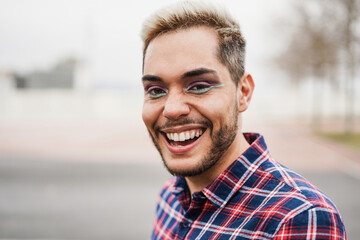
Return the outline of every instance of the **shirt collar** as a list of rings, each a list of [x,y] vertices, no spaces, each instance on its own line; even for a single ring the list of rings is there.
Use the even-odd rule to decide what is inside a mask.
[[[200,192],[194,194],[199,195],[203,195],[211,201],[215,205],[218,207],[223,207],[248,179],[265,160],[269,158],[269,153],[264,139],[262,135],[254,133],[243,133],[250,145],[248,149],[241,155],[222,173],[210,184]],[[181,177],[178,177],[174,187],[173,193],[175,194],[183,207],[189,206],[190,202],[190,194],[185,179]]]

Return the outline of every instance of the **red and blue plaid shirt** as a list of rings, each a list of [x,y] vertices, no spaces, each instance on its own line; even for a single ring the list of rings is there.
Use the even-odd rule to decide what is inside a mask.
[[[295,239],[346,239],[346,232],[340,215],[333,203],[317,188],[303,178],[272,159],[268,151],[263,137],[257,134],[248,133],[244,135],[251,145],[248,150],[239,157],[215,180],[208,186],[201,191],[193,193],[192,198],[184,178],[176,177],[167,182],[161,192],[156,211],[156,220],[151,239],[276,239],[280,240]]]

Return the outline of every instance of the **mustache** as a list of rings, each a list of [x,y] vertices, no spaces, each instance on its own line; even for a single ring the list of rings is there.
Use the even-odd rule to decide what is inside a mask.
[[[164,124],[159,126],[155,126],[154,129],[157,133],[161,131],[162,129],[167,128],[175,127],[188,124],[198,124],[203,125],[211,129],[213,128],[212,124],[209,120],[205,119],[200,119],[202,120],[197,119],[186,118],[175,121],[168,121]]]

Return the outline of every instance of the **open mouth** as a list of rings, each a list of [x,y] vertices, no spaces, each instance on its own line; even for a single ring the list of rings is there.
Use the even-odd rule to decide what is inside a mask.
[[[206,130],[207,129],[196,129],[185,131],[179,132],[175,132],[163,133],[163,134],[170,145],[176,147],[183,147],[191,144],[198,140]]]

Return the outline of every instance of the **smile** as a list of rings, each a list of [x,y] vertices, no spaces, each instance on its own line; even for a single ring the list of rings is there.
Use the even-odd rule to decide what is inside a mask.
[[[196,130],[186,131],[178,133],[167,133],[166,135],[168,139],[168,140],[177,142],[179,141],[181,142],[196,138],[197,138],[203,134],[203,130],[202,129],[198,129]]]
[[[179,153],[184,153],[191,150],[192,148],[196,146],[198,141],[203,134],[206,130],[207,129],[201,128],[199,128],[195,129],[173,132],[170,130],[162,133],[166,141],[166,144],[171,152],[181,154]]]

